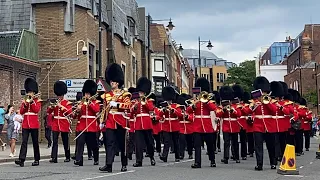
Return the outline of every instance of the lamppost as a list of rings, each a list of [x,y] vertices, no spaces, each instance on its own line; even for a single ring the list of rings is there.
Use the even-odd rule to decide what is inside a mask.
[[[206,47],[209,49],[207,50],[211,50],[213,47],[213,45],[212,45],[210,40],[206,41],[200,39],[200,35],[198,38],[199,52],[199,73],[201,78],[201,45],[205,44],[203,43],[208,43]]]
[[[157,20],[153,20],[150,15],[149,13],[147,17],[148,25],[148,33],[147,37],[148,41],[148,59],[149,65],[147,78],[148,76],[150,79],[151,60],[150,45],[151,44],[150,31],[152,22],[160,21],[169,21],[168,24],[166,27],[171,31],[175,26],[173,24],[171,20],[171,18],[168,20],[169,19]]]

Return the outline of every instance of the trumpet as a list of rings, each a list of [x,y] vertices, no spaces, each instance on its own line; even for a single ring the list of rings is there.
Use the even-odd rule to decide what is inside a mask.
[[[49,101],[51,102],[49,102],[49,106],[54,107],[58,106],[59,103],[60,105],[61,99],[55,99],[54,102]]]
[[[150,95],[144,96],[144,95],[140,97],[141,104],[144,105],[147,103],[147,99],[148,99],[154,94],[152,93],[148,94]]]
[[[271,101],[272,100],[269,94],[262,96],[262,103],[265,104],[269,104]]]
[[[41,93],[39,93],[32,95],[28,94],[24,96],[24,101],[28,103],[32,102],[34,98],[39,98],[41,95]]]
[[[198,99],[203,103],[205,103],[209,101],[214,95],[211,93],[205,92],[207,91],[202,91],[199,95]]]

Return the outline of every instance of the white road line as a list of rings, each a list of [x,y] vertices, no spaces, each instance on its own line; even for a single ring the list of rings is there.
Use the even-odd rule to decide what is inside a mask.
[[[310,162],[310,164],[313,164],[313,162]]]
[[[290,177],[300,177],[300,178],[305,176],[299,175],[285,175],[283,176]]]
[[[84,180],[89,180],[102,178],[107,177],[119,175],[124,174],[131,173],[135,172],[135,170],[132,170],[124,172],[113,173],[101,176],[100,176],[89,178],[81,179]]]
[[[188,159],[190,160],[179,161],[181,162],[176,162],[168,163],[160,165],[161,167],[165,167],[171,165],[183,163],[187,162],[194,161],[194,159]]]
[[[301,169],[305,166],[300,166],[300,170]]]

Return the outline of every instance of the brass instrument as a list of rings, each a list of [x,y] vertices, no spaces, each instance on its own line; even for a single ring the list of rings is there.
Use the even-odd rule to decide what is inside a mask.
[[[59,105],[62,99],[55,99],[54,102],[49,101],[51,102],[49,102],[49,106],[54,107],[58,106],[58,103]]]
[[[265,104],[269,104],[270,103],[272,99],[271,100],[270,94],[266,94],[268,95],[263,95],[262,98],[262,103]]]
[[[151,98],[149,97],[153,95],[153,93],[148,94],[150,95],[144,96],[144,95],[140,97],[140,101],[142,105],[145,105],[147,103],[147,99]]]
[[[198,98],[202,103],[206,103],[207,102],[211,99],[213,98],[211,97],[215,96],[211,93],[205,92],[207,91],[203,91],[199,94]]]
[[[86,105],[90,104],[91,101],[96,99],[99,95],[98,93],[88,98],[84,97],[82,99],[80,102],[80,103],[77,104],[78,106],[81,102],[82,104],[88,106]]]
[[[32,95],[28,94],[24,96],[24,101],[28,103],[32,102],[34,98],[39,98],[41,95],[41,93],[39,93]]]

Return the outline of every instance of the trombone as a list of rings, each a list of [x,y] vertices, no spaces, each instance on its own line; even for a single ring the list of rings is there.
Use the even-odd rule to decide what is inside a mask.
[[[28,103],[32,102],[34,98],[39,98],[41,95],[40,91],[39,93],[32,95],[28,94],[24,96],[24,101]]]
[[[91,104],[90,103],[91,101],[96,99],[99,95],[98,93],[88,98],[85,97],[84,96],[80,102],[79,101],[77,105],[79,105],[81,103],[85,105]]]
[[[153,94],[154,96],[154,93],[150,93],[150,94],[146,96],[144,95],[140,97],[141,104],[144,105],[147,103],[147,99],[149,99]]]

